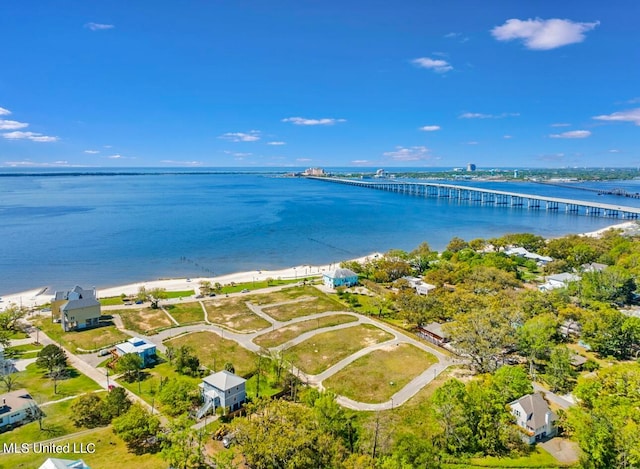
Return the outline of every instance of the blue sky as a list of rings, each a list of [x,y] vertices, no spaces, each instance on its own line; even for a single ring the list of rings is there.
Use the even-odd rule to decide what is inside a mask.
[[[65,1],[23,0],[0,5],[1,64],[0,69],[0,166],[276,166],[457,167],[472,162],[479,167],[640,167],[640,64],[638,60],[640,3],[636,0],[599,1],[503,0],[398,1],[214,0]]]

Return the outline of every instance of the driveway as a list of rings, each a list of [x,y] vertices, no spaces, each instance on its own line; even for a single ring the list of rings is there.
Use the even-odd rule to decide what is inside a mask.
[[[570,465],[577,463],[579,459],[580,451],[577,443],[561,437],[555,437],[546,441],[537,443],[558,460],[559,463]]]

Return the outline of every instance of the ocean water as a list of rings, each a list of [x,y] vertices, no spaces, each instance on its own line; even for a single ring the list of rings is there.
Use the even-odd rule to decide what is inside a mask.
[[[92,173],[24,174],[6,171],[0,174],[0,295],[46,286],[54,289],[69,288],[76,284],[99,288],[160,278],[210,276],[242,271],[278,269],[295,265],[326,264],[394,248],[410,250],[425,240],[434,249],[442,250],[453,236],[467,239],[488,238],[516,232],[532,232],[547,237],[595,230],[624,220],[597,218],[515,208],[459,204],[453,201],[417,198],[398,194],[312,180],[282,177],[273,173],[196,172],[192,173],[142,171],[135,173],[113,173],[106,170]],[[640,207],[640,200],[609,196],[573,189],[522,183],[476,183],[503,190],[543,194]],[[624,182],[632,189],[638,186],[636,181]]]

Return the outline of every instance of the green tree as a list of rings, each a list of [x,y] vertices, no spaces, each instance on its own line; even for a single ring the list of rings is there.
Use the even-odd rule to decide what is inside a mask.
[[[160,429],[160,421],[144,409],[138,403],[132,405],[128,411],[120,416],[113,420],[113,432],[125,441],[130,451],[136,454],[140,454],[151,451],[157,446],[157,436]]]
[[[132,382],[139,378],[139,373],[142,368],[143,363],[141,358],[138,354],[134,353],[128,353],[121,356],[116,363],[116,369],[118,372],[123,374],[123,378],[128,382]]]
[[[474,431],[471,425],[471,420],[466,407],[467,393],[463,383],[454,379],[450,379],[441,387],[436,390],[432,399],[433,406],[436,417],[442,428],[443,447],[451,454],[457,455],[474,449]]]
[[[617,310],[605,304],[599,303],[593,303],[585,315],[582,328],[583,340],[589,344],[595,352],[602,356],[612,356],[622,360],[628,358],[632,349],[640,344],[640,318],[626,316]]]
[[[556,346],[551,352],[549,361],[546,368],[544,379],[550,386],[553,392],[560,391],[564,392],[568,391],[574,376],[573,369],[571,363],[571,358],[572,352],[565,346]]]
[[[199,282],[199,286],[200,294],[206,296],[210,295],[212,291],[212,285],[210,281],[203,280]]]
[[[458,237],[453,237],[448,244],[446,248],[447,251],[454,253],[458,252],[469,247],[467,242],[462,239]]]
[[[521,366],[501,366],[494,374],[487,379],[491,387],[500,397],[502,403],[506,404],[516,399],[533,392],[533,386],[527,375],[526,371]]]
[[[235,369],[234,365],[230,362],[225,362],[223,369],[231,373],[235,373]]]
[[[27,312],[27,308],[16,305],[12,303],[7,307],[4,310],[0,315],[0,329],[7,331],[16,331],[18,328],[18,321],[26,316]]]
[[[138,291],[137,295],[137,299],[141,301],[149,301],[151,304],[151,308],[156,309],[159,307],[159,301],[167,298],[167,294],[166,289],[162,288],[154,288],[147,290],[145,286],[141,286]]]
[[[170,467],[178,469],[187,469],[204,467],[204,456],[202,452],[202,438],[201,431],[191,428],[190,422],[187,416],[181,416],[175,420],[170,424],[169,429],[162,442],[161,457],[168,463]]]
[[[163,411],[172,416],[177,416],[187,412],[199,404],[200,400],[200,395],[197,386],[190,380],[183,377],[169,379],[163,386],[158,396],[161,403],[165,405]]]
[[[67,358],[63,349],[53,344],[49,344],[42,349],[38,354],[36,362],[37,367],[47,369],[49,374],[57,367],[67,367]]]
[[[103,401],[97,393],[86,393],[75,399],[71,406],[71,419],[77,427],[95,428],[96,427],[108,424],[110,419],[106,419],[104,413]]]
[[[127,412],[132,404],[132,403],[127,394],[125,389],[121,387],[115,387],[108,392],[103,402],[103,411],[106,415],[109,421]]]
[[[553,337],[555,336],[558,326],[556,318],[551,314],[541,314],[530,319],[523,324],[517,331],[518,347],[522,354],[526,356],[529,363],[529,373],[532,379],[535,378],[535,361],[547,357],[551,347],[553,346]]]
[[[191,376],[197,376],[199,373],[200,362],[198,358],[188,346],[184,345],[179,347],[175,354],[174,362],[175,370],[179,373]]]

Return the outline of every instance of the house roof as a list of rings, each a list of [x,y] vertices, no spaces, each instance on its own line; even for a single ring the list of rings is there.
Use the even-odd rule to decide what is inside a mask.
[[[222,371],[214,373],[202,379],[204,382],[218,389],[225,391],[239,385],[243,384],[247,381],[243,378],[227,371],[223,369]]]
[[[38,469],[91,469],[82,459],[74,460],[63,459],[55,458],[48,458]]]
[[[551,275],[547,277],[547,282],[552,281],[564,283],[578,281],[582,278],[580,276],[567,272],[563,272],[565,273],[554,274],[556,275]]]
[[[609,267],[605,264],[597,263],[589,263],[587,264],[583,264],[581,267],[582,270],[586,272],[600,272]]]
[[[443,339],[448,337],[447,335],[442,329],[443,324],[436,322],[432,322],[432,323],[420,325],[420,328],[426,331],[443,338]]]
[[[116,345],[116,348],[124,353],[139,353],[151,349],[155,349],[156,345],[144,339],[136,337],[133,337],[122,343]]]
[[[331,278],[337,279],[338,278],[344,278],[357,277],[358,275],[354,272],[349,269],[345,268],[340,268],[333,271],[328,271],[325,275]]]
[[[526,395],[517,400],[508,404],[512,407],[519,404],[527,415],[526,421],[528,426],[535,429],[542,427],[546,423],[545,419],[547,412],[550,412],[550,420],[553,421],[557,420],[557,415],[551,411],[546,401],[545,401],[541,393],[535,393]]]
[[[21,389],[0,395],[0,415],[5,413],[18,411],[24,408],[27,408],[35,405],[35,402],[26,389]]]
[[[66,304],[62,306],[61,310],[68,311],[76,309],[80,309],[93,306],[98,306],[101,304],[94,298],[82,298],[78,299],[69,300]]]

